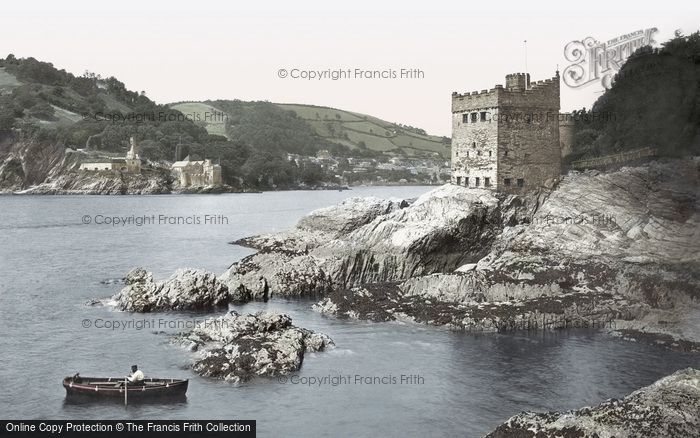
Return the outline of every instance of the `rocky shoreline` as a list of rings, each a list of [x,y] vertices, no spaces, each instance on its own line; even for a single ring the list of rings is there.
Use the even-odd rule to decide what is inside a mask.
[[[259,193],[260,189],[242,186],[238,187],[228,185],[181,187],[178,181],[172,177],[169,162],[157,161],[146,161],[139,174],[114,171],[88,171],[80,170],[80,155],[73,150],[54,144],[47,145],[29,141],[21,141],[13,145],[0,141],[0,149],[6,148],[0,154],[0,195],[140,195],[185,194],[254,193]],[[348,190],[346,186],[334,183],[322,183],[311,185],[301,183],[295,186],[284,187],[283,190]],[[29,157],[42,157],[31,161]]]
[[[313,310],[332,317],[377,321],[405,321],[441,326],[456,330],[501,332],[585,327],[598,328],[623,339],[688,352],[700,352],[700,251],[698,203],[698,163],[691,160],[669,160],[602,174],[597,172],[573,173],[564,177],[558,186],[515,196],[445,185],[414,199],[350,198],[335,206],[319,209],[302,218],[292,230],[244,238],[232,243],[254,248],[259,251],[233,264],[222,276],[199,270],[180,270],[165,281],[157,282],[142,268],[128,273],[123,290],[112,299],[119,309],[138,312],[213,308],[223,304],[288,297],[317,297]],[[328,335],[293,326],[288,315],[262,312],[244,316],[232,311],[172,340],[197,354],[192,369],[203,376],[237,382],[294,372],[302,366],[305,352],[323,351],[335,345]],[[565,413],[522,413],[500,426],[488,437],[575,437],[634,436],[640,430],[653,437],[680,432],[697,435],[698,421],[678,421],[698,410],[699,372],[690,368],[667,377],[620,400],[610,400],[598,406]]]
[[[228,285],[233,301],[302,296],[323,297],[314,308],[324,314],[377,321],[408,320],[464,330],[508,331],[573,327],[602,327],[620,337],[695,352],[700,344],[700,330],[692,322],[700,312],[700,219],[697,208],[698,164],[695,160],[667,160],[605,174],[594,171],[566,175],[556,188],[538,190],[523,196],[504,195],[450,185],[440,187],[414,200],[349,199],[339,205],[318,210],[301,219],[293,230],[242,239],[236,242],[259,250],[235,264],[219,278]]]
[[[484,438],[540,438],[553,437],[572,438],[635,437],[656,438],[700,436],[700,370],[689,368],[674,373],[621,399],[610,399],[594,407],[586,407],[575,411],[541,413],[525,412],[512,417]]]

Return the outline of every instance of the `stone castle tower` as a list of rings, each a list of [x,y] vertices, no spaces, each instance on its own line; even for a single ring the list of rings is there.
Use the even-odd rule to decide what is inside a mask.
[[[561,172],[561,157],[559,133],[560,80],[558,70],[554,78],[531,83],[529,74],[519,73],[506,75],[506,86],[497,85],[491,90],[461,94],[454,92],[452,96],[453,129],[452,134],[452,183],[467,187],[482,188],[511,193],[517,193],[543,185],[558,178]]]

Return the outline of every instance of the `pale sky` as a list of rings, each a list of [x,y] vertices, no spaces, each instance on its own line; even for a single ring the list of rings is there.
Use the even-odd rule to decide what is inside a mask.
[[[525,71],[524,40],[527,40],[527,65],[533,80],[549,78],[569,64],[564,57],[564,45],[590,36],[602,42],[641,29],[656,27],[655,41],[663,42],[678,28],[688,34],[700,28],[700,2],[666,0],[662,2],[626,1],[435,1],[289,1],[273,0],[239,3],[232,1],[142,1],[121,0],[117,2],[33,0],[5,2],[0,15],[0,56],[34,57],[79,75],[88,70],[106,76],[115,76],[133,90],[145,90],[150,98],[160,103],[188,100],[234,99],[313,104],[366,113],[390,121],[420,127],[435,135],[451,135],[450,99],[452,91],[467,92],[502,84],[507,73]],[[414,68],[423,70],[423,79],[380,79],[306,80],[279,77],[277,71],[343,69],[372,70]],[[562,85],[562,110],[590,106],[601,91],[599,84],[575,90]]]

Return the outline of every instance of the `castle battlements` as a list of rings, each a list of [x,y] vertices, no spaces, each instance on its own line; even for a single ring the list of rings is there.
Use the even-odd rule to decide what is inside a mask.
[[[559,94],[559,76],[558,71],[556,76],[552,78],[531,82],[529,74],[521,73],[510,74],[506,76],[506,85],[497,84],[493,88],[461,94],[457,92],[452,92],[452,112],[459,112],[474,109],[493,107],[517,103],[519,106],[525,102],[532,102],[534,107],[543,106],[549,106],[556,100],[558,108]]]
[[[534,82],[530,82],[530,75],[525,73],[513,73],[506,76],[506,85],[497,84],[492,88],[488,90],[473,91],[461,94],[456,91],[452,92],[452,111],[463,111],[467,109],[497,106],[501,102],[500,98],[517,99],[519,95],[529,99],[540,97],[546,99],[551,92],[551,98],[559,99],[559,71],[557,75],[552,78],[539,80]],[[556,97],[554,94],[554,89],[556,89]]]

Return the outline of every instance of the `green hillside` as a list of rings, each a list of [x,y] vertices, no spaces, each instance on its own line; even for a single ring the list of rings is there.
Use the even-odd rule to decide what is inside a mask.
[[[186,117],[191,117],[195,124],[204,127],[208,133],[227,137],[226,131],[225,120],[217,115],[222,111],[206,103],[196,102],[185,102],[171,105],[170,107],[183,113]]]
[[[177,143],[200,144],[210,141],[207,131],[186,119],[178,112],[148,99],[145,94],[128,90],[123,83],[112,77],[105,77],[87,72],[80,77],[56,68],[50,63],[39,61],[33,58],[17,58],[9,54],[5,59],[0,59],[0,133],[15,136],[19,134],[35,141],[50,144],[58,144],[72,148],[83,148],[122,153],[126,150],[129,137],[134,136],[142,143],[144,156],[156,160],[172,157]]]
[[[390,123],[373,117],[340,110],[303,105],[280,105],[268,102],[246,102],[235,100],[222,100],[202,102],[184,102],[167,105],[158,104],[148,98],[145,92],[130,91],[119,79],[86,72],[77,76],[39,60],[9,55],[0,62],[0,162],[14,154],[13,149],[23,139],[40,151],[45,147],[52,150],[83,149],[106,156],[125,154],[132,135],[139,142],[141,155],[155,166],[167,166],[167,162],[189,155],[193,159],[212,158],[221,164],[224,183],[242,189],[290,188],[338,183],[337,170],[323,167],[311,159],[299,163],[288,159],[288,153],[314,157],[322,149],[339,158],[362,157],[384,162],[393,156],[447,157],[449,140],[426,135],[422,130]],[[412,176],[395,173],[384,176],[386,180],[408,179]],[[39,165],[46,157],[27,156]],[[349,169],[349,160],[343,159],[338,165]]]
[[[423,130],[388,122],[372,116],[332,108],[309,105],[293,104],[272,104],[265,102],[219,101],[206,102],[188,102],[172,104],[172,108],[197,119],[196,123],[205,128],[211,134],[224,135],[230,138],[236,137],[240,128],[239,122],[242,118],[251,117],[265,106],[268,115],[282,119],[288,117],[283,113],[276,112],[269,106],[274,105],[278,108],[293,115],[295,122],[296,134],[314,137],[311,142],[322,148],[335,149],[339,146],[351,151],[343,155],[360,154],[364,151],[393,156],[400,155],[411,157],[437,157],[448,158],[450,154],[450,138],[427,135]],[[218,110],[225,112],[229,118],[228,126],[221,120],[205,120],[205,115]],[[290,152],[302,152],[291,150],[282,144],[281,148]],[[309,150],[306,154],[314,154],[316,150]],[[264,119],[259,123],[267,123]]]
[[[641,148],[653,148],[659,156],[675,157],[700,154],[700,31],[687,36],[678,35],[665,43],[658,50],[648,47],[640,48],[622,67],[616,76],[612,87],[598,99],[590,110],[584,109],[574,112],[576,122],[573,151],[568,160],[588,159],[631,151]]]

